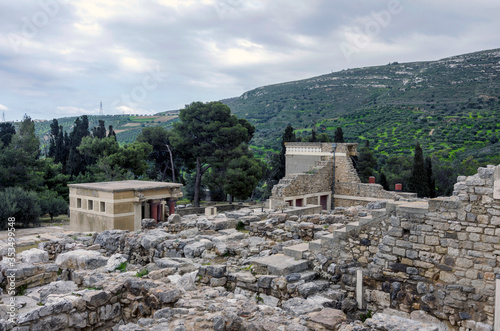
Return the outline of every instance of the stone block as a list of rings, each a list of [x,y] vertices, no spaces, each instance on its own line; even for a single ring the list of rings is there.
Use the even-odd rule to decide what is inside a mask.
[[[323,326],[328,330],[333,330],[340,324],[347,320],[345,313],[340,310],[329,308],[324,308],[318,312],[309,313],[309,319],[313,322],[317,323]]]
[[[439,237],[435,236],[426,236],[425,239],[425,244],[428,245],[435,246],[440,244]]]

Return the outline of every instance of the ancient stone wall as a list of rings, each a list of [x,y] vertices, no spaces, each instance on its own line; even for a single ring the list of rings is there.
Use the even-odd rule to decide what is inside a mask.
[[[354,196],[361,197],[368,197],[381,199],[385,199],[398,200],[402,198],[395,192],[385,191],[380,184],[367,184],[356,182],[341,182],[335,184],[335,194],[340,195]]]
[[[364,272],[365,303],[368,307],[379,309],[392,308],[405,312],[424,310],[452,326],[473,330],[491,330],[494,318],[495,278],[500,278],[500,200],[494,198],[494,166],[479,168],[478,174],[468,177],[459,177],[452,197],[431,199],[427,202],[395,202],[386,206],[387,217],[375,226],[360,227],[356,233],[334,239],[327,245],[332,259],[341,267],[362,268]],[[354,291],[355,277],[352,273],[341,278],[345,288]]]

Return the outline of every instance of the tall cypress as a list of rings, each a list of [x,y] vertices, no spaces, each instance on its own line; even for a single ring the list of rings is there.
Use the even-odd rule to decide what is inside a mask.
[[[84,156],[83,156],[78,152],[77,147],[80,145],[83,138],[90,135],[89,131],[88,126],[89,125],[87,116],[85,114],[80,118],[76,118],[73,129],[69,136],[69,153],[67,167],[67,173],[76,176],[80,173],[85,173],[87,163]]]
[[[428,155],[425,159],[425,169],[427,177],[427,179],[429,187],[429,196],[430,198],[434,198],[437,196],[436,191],[436,183],[433,175],[432,166],[432,161],[431,159]]]
[[[337,143],[344,143],[343,131],[341,127],[337,127],[337,128],[334,135],[334,142]]]
[[[286,128],[281,141],[281,150],[278,156],[278,160],[273,165],[273,174],[272,179],[278,181],[285,176],[286,172],[286,156],[285,158],[286,150],[286,142],[295,142],[296,138],[293,127],[289,124]]]
[[[412,174],[410,180],[409,187],[412,192],[417,193],[418,197],[430,197],[430,192],[428,178],[425,168],[423,153],[419,143],[417,142],[415,149],[413,167]]]

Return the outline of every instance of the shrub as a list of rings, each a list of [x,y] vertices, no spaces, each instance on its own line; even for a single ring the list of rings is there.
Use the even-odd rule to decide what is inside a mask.
[[[24,189],[17,187],[7,187],[4,191],[0,191],[0,229],[5,229],[7,226],[7,221],[9,217],[14,217],[16,221],[16,225],[20,225],[27,228],[30,224],[35,225],[39,225],[39,218],[41,214],[41,210],[38,197],[36,193],[31,191],[25,191]]]

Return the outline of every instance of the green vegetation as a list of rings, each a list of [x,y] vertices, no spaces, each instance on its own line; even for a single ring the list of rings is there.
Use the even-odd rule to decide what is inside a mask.
[[[238,221],[237,225],[236,226],[236,230],[241,231],[245,230],[245,226],[243,222],[242,221]]]
[[[149,274],[149,270],[146,268],[145,268],[141,270],[136,273],[135,277],[142,278],[142,277],[147,275]]]
[[[361,313],[360,315],[360,319],[363,323],[368,319],[372,317],[372,313],[374,313],[370,310],[366,310],[368,311],[365,313]]]
[[[115,271],[116,270],[119,270],[121,272],[127,271],[126,270],[128,264],[125,260],[125,262],[120,263],[120,265],[116,267]]]
[[[27,290],[27,285],[23,285],[19,286],[16,290],[16,296],[22,296],[26,294]]]

